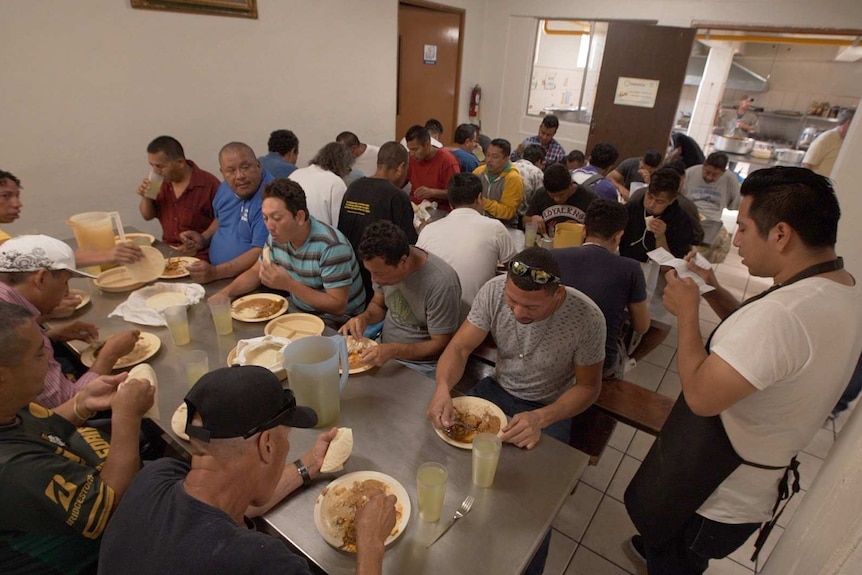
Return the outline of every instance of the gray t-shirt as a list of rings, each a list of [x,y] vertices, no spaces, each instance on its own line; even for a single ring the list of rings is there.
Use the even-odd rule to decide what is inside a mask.
[[[606,322],[599,307],[582,293],[566,286],[566,299],[560,308],[547,319],[529,324],[520,324],[506,302],[505,291],[507,276],[501,275],[490,280],[481,288],[474,301],[467,320],[479,329],[490,332],[497,346],[496,379],[505,390],[520,399],[548,404],[552,403],[574,384],[574,365],[594,365],[603,361],[605,356]],[[522,360],[518,354],[525,354]]]
[[[703,166],[694,166],[687,169],[683,194],[695,204],[701,217],[707,220],[721,221],[722,212],[723,208],[738,209],[740,202],[740,184],[734,172],[726,171],[714,182],[708,183],[702,178]]]
[[[383,293],[387,309],[381,338],[382,342],[415,343],[429,340],[431,335],[453,334],[459,326],[459,318],[461,291],[459,279],[453,268],[442,259],[429,253],[427,261],[417,270],[396,285],[388,286],[374,285],[375,291]]]

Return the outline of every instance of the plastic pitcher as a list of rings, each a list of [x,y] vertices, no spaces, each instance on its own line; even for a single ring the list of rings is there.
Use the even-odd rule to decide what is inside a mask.
[[[85,212],[70,217],[66,224],[71,226],[79,248],[91,250],[109,251],[114,249],[115,243],[114,222],[122,238],[122,224],[118,212]],[[114,266],[105,266],[109,268]]]
[[[306,337],[293,342],[284,349],[284,367],[288,375],[289,387],[294,393],[298,405],[308,406],[315,410],[318,416],[318,427],[329,427],[338,420],[340,413],[340,394],[347,383],[349,367],[346,342],[343,336],[336,335],[329,337],[318,336]],[[339,377],[339,364],[343,370]]]
[[[584,225],[579,223],[569,222],[565,222],[556,224],[553,245],[554,248],[573,247],[579,246],[583,244],[584,236]]]

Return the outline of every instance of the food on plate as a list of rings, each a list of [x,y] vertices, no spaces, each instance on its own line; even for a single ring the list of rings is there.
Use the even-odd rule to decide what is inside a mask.
[[[167,259],[163,274],[164,275],[176,275],[184,273],[186,270],[186,264],[184,260],[180,257],[172,258]]]
[[[185,433],[188,411],[187,405],[184,401],[175,411],[171,420],[171,427],[175,434],[182,439],[189,441],[189,436]]]
[[[326,473],[334,472],[343,469],[345,461],[351,456],[354,442],[352,428],[338,428],[335,438],[330,443],[320,469],[321,472]]]
[[[148,355],[150,351],[149,347],[143,337],[139,336],[132,351],[125,355],[120,357],[114,365],[127,365],[136,363]],[[94,357],[97,357],[102,348],[102,346],[94,352]]]
[[[327,521],[334,531],[336,536],[340,536],[342,542],[341,549],[350,552],[356,553],[356,541],[355,518],[356,512],[368,502],[370,492],[377,490],[381,491],[386,495],[393,494],[391,488],[384,482],[372,479],[361,481],[354,481],[349,485],[340,485],[331,489],[327,487],[324,491],[324,507],[323,511]],[[390,534],[391,537],[399,533],[397,525],[403,513],[403,507],[400,501],[395,503],[396,515],[396,526]]]
[[[357,339],[352,336],[348,336],[347,341],[349,370],[353,370],[367,366],[360,358],[365,349],[373,346],[374,342],[366,338]]]
[[[248,300],[234,305],[233,311],[242,318],[251,319],[258,319],[271,316],[279,312],[282,308],[284,304],[284,300],[280,299],[273,299],[260,297]]]
[[[481,411],[468,411],[461,408],[454,408],[455,420],[476,428],[475,430],[459,425],[454,425],[447,431],[452,440],[464,443],[471,443],[474,436],[478,433],[487,432],[497,434],[501,428],[501,422],[498,416],[492,414],[488,408],[485,408]]]

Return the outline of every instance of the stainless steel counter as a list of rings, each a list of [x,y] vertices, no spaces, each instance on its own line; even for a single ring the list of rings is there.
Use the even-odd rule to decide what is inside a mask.
[[[400,481],[411,498],[412,513],[404,534],[388,547],[384,563],[384,573],[522,573],[587,464],[588,456],[546,436],[534,450],[526,451],[507,444],[503,448],[494,486],[485,490],[471,485],[471,453],[448,445],[439,438],[424,413],[434,389],[434,382],[392,361],[384,366],[361,375],[351,376],[342,397],[342,413],[339,425],[354,428],[355,449],[342,472],[317,479],[308,489],[297,492],[265,516],[266,523],[330,575],[354,573],[355,557],[328,546],[313,526],[313,509],[318,493],[335,477],[352,471],[373,470],[385,473]],[[73,279],[70,287],[87,288],[93,301],[72,317],[97,324],[102,337],[134,327],[156,334],[163,346],[150,361],[159,379],[158,399],[161,421],[157,422],[170,440],[183,450],[187,445],[170,430],[170,418],[188,390],[183,357],[190,350],[206,350],[211,369],[225,365],[227,356],[238,340],[262,335],[265,323],[233,322],[234,334],[218,337],[205,301],[190,307],[191,343],[175,347],[166,327],[135,326],[107,315],[129,295],[102,293],[87,280]],[[428,524],[419,519],[415,474],[420,463],[437,460],[449,469],[449,480],[441,523]],[[477,498],[472,511],[429,550],[424,547],[469,492]],[[319,430],[293,429],[290,436],[291,450],[287,459],[291,461],[311,448]],[[205,286],[208,294],[216,292],[225,281]]]

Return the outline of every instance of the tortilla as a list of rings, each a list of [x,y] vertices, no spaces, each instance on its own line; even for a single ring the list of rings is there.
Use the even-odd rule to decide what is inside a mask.
[[[323,473],[328,473],[343,470],[345,461],[351,456],[354,442],[352,428],[338,428],[337,434],[330,444],[328,448],[320,470]]]
[[[158,400],[158,380],[154,370],[148,363],[141,363],[132,368],[129,372],[128,379],[139,379],[149,381],[151,385],[155,388],[154,403],[142,417],[147,418],[156,420],[160,420],[160,416]]]

